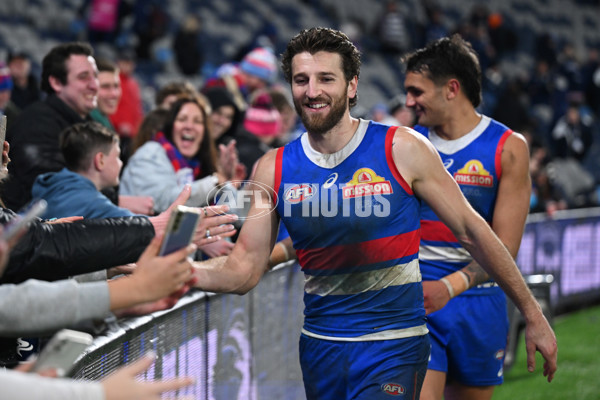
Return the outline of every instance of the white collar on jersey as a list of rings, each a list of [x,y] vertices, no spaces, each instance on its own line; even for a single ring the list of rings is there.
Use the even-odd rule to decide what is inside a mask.
[[[357,149],[365,135],[369,122],[368,120],[359,119],[359,124],[358,128],[353,136],[347,144],[343,148],[336,152],[331,154],[324,154],[313,149],[309,142],[307,132],[304,133],[301,138],[301,142],[305,155],[315,164],[323,168],[331,169],[339,165]]]
[[[453,154],[463,149],[480,136],[490,124],[490,118],[484,115],[483,114],[481,120],[473,130],[467,134],[455,140],[447,140],[438,136],[433,129],[429,129],[429,139],[437,150],[445,154]]]

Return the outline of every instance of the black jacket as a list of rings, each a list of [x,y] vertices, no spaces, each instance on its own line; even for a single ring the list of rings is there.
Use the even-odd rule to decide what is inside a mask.
[[[29,279],[36,279],[50,281],[65,279],[72,276],[104,269],[137,261],[140,256],[155,234],[153,227],[147,217],[124,217],[122,218],[92,219],[63,224],[49,224],[39,221],[31,224],[28,230],[12,251],[4,273],[0,279],[0,283],[19,283]],[[0,224],[4,224],[16,216],[12,211],[0,207]]]
[[[3,192],[2,197],[7,207],[13,210],[18,210],[31,199],[31,188],[36,177],[42,173],[59,171],[66,165],[59,146],[59,138],[62,131],[75,123],[85,121],[77,113],[55,95],[50,95],[43,101],[37,102],[24,109],[7,131],[7,140],[10,145],[9,179],[3,183]]]

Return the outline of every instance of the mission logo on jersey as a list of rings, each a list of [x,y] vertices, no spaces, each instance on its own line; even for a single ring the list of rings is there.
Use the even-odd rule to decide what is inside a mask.
[[[361,168],[354,173],[351,181],[347,182],[345,186],[342,188],[343,192],[343,198],[345,199],[366,196],[389,194],[394,193],[390,181],[385,180],[383,177],[377,175],[372,169],[366,168]]]
[[[494,180],[489,171],[485,170],[481,162],[477,160],[471,160],[466,163],[464,167],[458,170],[454,175],[455,180],[459,184],[478,186],[489,187],[493,187]]]

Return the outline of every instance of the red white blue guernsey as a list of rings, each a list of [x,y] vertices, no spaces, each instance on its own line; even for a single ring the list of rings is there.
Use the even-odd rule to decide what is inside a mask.
[[[310,147],[307,133],[277,151],[275,190],[278,200],[276,208],[292,239],[301,266],[305,274],[305,320],[303,333],[311,337],[350,341],[393,339],[427,334],[422,289],[418,260],[419,234],[419,202],[395,166],[392,156],[392,144],[395,128],[361,119],[357,132],[344,148],[333,154],[320,154]]]
[[[504,144],[512,131],[504,125],[483,115],[480,123],[468,134],[456,140],[446,141],[437,136],[434,131],[422,126],[415,125],[414,129],[428,138],[436,148],[446,168],[456,181],[470,204],[491,225],[501,172],[501,156]],[[421,211],[421,229],[420,262],[423,280],[437,280],[464,267],[472,260],[471,256],[459,243],[455,236],[437,217],[428,205],[423,201]],[[475,289],[485,289],[491,285],[483,285],[466,292],[474,295]]]

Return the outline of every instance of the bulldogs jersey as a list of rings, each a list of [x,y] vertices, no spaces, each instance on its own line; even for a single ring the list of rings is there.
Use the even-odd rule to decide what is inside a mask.
[[[418,125],[414,129],[428,137],[438,151],[445,167],[457,182],[472,207],[491,225],[501,172],[501,156],[504,144],[512,131],[504,125],[483,115],[481,120],[475,129],[468,134],[456,140],[447,141],[440,138],[433,131]],[[428,205],[423,201],[421,211],[421,226],[420,264],[424,280],[437,280],[464,267],[472,260],[471,256],[459,243],[455,236],[437,217]],[[473,288],[467,292],[473,293]]]
[[[355,135],[344,148],[333,154],[321,154],[311,148],[306,134],[277,151],[275,190],[277,201],[276,208],[292,239],[301,266],[305,274],[305,322],[303,332],[312,337],[342,340],[374,340],[414,336],[426,334],[421,279],[418,263],[419,229],[419,202],[396,168],[392,158],[392,142],[395,128],[367,121],[361,120]]]

